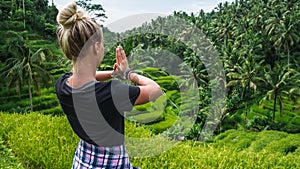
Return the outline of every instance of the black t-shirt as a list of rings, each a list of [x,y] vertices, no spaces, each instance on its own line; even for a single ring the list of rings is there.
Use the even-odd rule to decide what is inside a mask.
[[[106,82],[93,81],[86,84],[79,88],[73,88],[67,84],[67,80],[73,73],[66,73],[57,80],[56,85],[56,93],[62,108],[67,117],[70,124],[75,133],[83,140],[95,145],[102,146],[112,146],[124,144],[124,112],[131,110],[140,92],[140,88],[135,86],[124,84],[117,80],[113,80]]]

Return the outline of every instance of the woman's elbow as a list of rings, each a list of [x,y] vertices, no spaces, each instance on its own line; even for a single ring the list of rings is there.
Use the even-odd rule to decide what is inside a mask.
[[[162,90],[160,86],[156,83],[155,84],[153,87],[152,92],[150,99],[151,97],[150,101],[154,101],[159,97],[162,95]]]

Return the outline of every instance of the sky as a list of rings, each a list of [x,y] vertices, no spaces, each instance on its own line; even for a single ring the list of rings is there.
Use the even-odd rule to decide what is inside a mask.
[[[92,3],[100,3],[105,10],[105,13],[108,18],[102,24],[107,27],[116,32],[121,32],[127,29],[130,29],[143,23],[144,22],[148,22],[158,16],[163,16],[171,14],[175,11],[184,11],[188,13],[194,12],[195,13],[199,12],[202,8],[206,12],[213,10],[218,4],[226,1],[231,2],[235,0],[92,0]],[[64,6],[73,0],[53,0],[54,4],[60,9]],[[124,23],[124,19],[128,21]],[[50,4],[53,1],[49,0]],[[130,21],[130,23],[127,22]]]

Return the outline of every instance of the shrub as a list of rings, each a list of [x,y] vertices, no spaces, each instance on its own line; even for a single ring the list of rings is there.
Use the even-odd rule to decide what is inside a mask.
[[[63,115],[64,114],[61,107],[59,106],[58,106],[48,109],[43,110],[39,111],[43,114],[48,115]]]
[[[269,152],[273,153],[277,152],[281,153],[285,155],[291,153],[296,153],[296,149],[298,154],[299,153],[300,145],[300,134],[291,134],[286,137],[281,139],[282,140],[276,141],[275,141],[269,144],[265,149]]]
[[[247,124],[246,125],[247,129],[258,131],[261,131],[270,127],[272,124],[273,123],[271,118],[270,117],[258,116],[254,116],[253,119],[249,120]]]
[[[300,125],[300,116],[295,116],[297,117],[294,117],[291,121],[292,124],[296,125]]]
[[[226,115],[224,119],[221,121],[221,125],[219,127],[218,132],[224,132],[228,130],[234,129],[238,129],[239,128],[239,124],[240,124],[244,123],[244,119],[241,117],[240,113],[235,113],[237,114],[229,115],[231,114]]]
[[[239,151],[242,150],[247,149],[256,138],[257,133],[253,132],[248,132],[233,130],[229,130],[224,133],[221,134],[215,138],[215,141],[218,146],[225,146],[223,145],[229,146]]]
[[[276,142],[282,139],[283,138],[287,137],[288,134],[284,132],[274,131],[262,131],[264,132],[257,133],[255,141],[253,141],[253,142],[249,148],[250,149],[255,152],[258,152],[262,150],[267,146],[273,142]]]
[[[264,115],[269,115],[270,111],[268,110],[266,110],[257,105],[253,105],[251,108],[252,112],[258,113]]]

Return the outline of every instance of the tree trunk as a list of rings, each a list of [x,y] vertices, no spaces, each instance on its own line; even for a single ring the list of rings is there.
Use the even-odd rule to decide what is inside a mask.
[[[245,109],[246,113],[244,121],[244,130],[246,130],[247,126],[246,128],[248,116],[248,99],[245,104],[245,107],[246,111]]]
[[[243,102],[244,94],[246,89],[245,88],[247,87],[243,87],[243,89],[241,95],[241,99]]]
[[[276,107],[277,95],[277,91],[275,91],[274,101],[273,114],[273,123],[275,121],[275,117]]]
[[[290,69],[290,52],[289,47],[287,47],[288,61],[288,72]]]
[[[26,25],[25,20],[25,15],[26,17],[25,12],[25,5],[24,0],[23,1],[23,13],[24,21],[23,19],[24,25],[24,29],[26,29],[26,26],[25,23]]]
[[[31,85],[31,81],[29,76],[28,79],[28,89],[30,102],[31,113],[33,110],[33,105],[32,98]]]
[[[279,98],[280,110],[280,116],[282,117],[284,113],[284,104],[280,95],[279,97],[278,100]]]
[[[243,98],[245,94],[245,101],[246,99],[245,106],[245,110],[246,112],[244,122],[244,130],[246,130],[247,121],[248,117],[248,98],[246,94],[247,89],[246,88],[248,84],[243,88],[241,99],[243,99]]]

